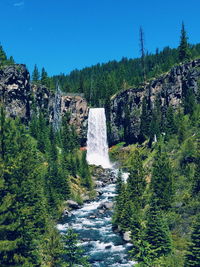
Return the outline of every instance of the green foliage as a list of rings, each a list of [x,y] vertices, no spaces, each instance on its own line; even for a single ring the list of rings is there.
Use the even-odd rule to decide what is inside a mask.
[[[40,78],[40,73],[36,64],[35,63],[34,69],[32,75],[32,81],[34,82],[38,82]]]
[[[197,220],[194,225],[191,237],[191,242],[190,242],[188,250],[185,261],[185,267],[189,266],[193,266],[196,267],[200,265],[200,218],[198,215]]]
[[[131,231],[131,235],[133,247],[130,253],[132,258],[138,262],[138,266],[175,266],[199,266],[199,235],[199,187],[200,189],[199,174],[199,105],[195,104],[193,112],[185,115],[182,107],[176,112],[170,107],[164,111],[164,116],[159,126],[161,130],[165,132],[151,148],[147,147],[147,142],[139,145],[132,145],[125,148],[119,147],[113,147],[114,154],[119,158],[123,158],[122,162],[123,166],[127,168],[130,173],[130,178],[126,184],[122,183],[120,178],[117,183],[117,194],[113,220],[114,225],[119,227],[122,231]],[[136,177],[140,169],[145,167],[146,171],[144,172],[145,182],[143,186],[143,190],[137,189],[137,182],[131,177]],[[140,158],[137,157],[137,150],[139,152]],[[193,230],[192,227],[192,222],[195,222]],[[184,254],[186,259],[184,264]]]
[[[173,178],[172,169],[167,155],[163,152],[161,152],[161,146],[158,150],[158,151],[154,160],[152,172],[151,184],[152,196],[156,201],[158,206],[162,209],[166,210],[170,208],[173,196]]]
[[[185,30],[185,26],[183,22],[182,24],[181,33],[180,41],[179,50],[178,49],[179,54],[179,58],[181,62],[186,61],[184,60],[189,60],[191,58],[191,54],[189,48],[189,46],[187,40],[188,38]]]
[[[59,81],[61,87],[64,92],[84,94],[88,102],[93,106],[108,106],[108,99],[119,91],[121,90],[125,90],[130,87],[134,87],[143,84],[144,79],[143,74],[145,69],[146,80],[157,77],[157,76],[168,71],[175,65],[183,61],[179,57],[179,49],[173,49],[166,47],[161,51],[156,50],[155,54],[146,53],[143,58],[143,65],[140,58],[132,59],[122,58],[119,62],[114,60],[104,64],[99,64],[79,70],[74,70],[68,75],[63,74],[51,77],[50,79],[51,83],[55,84]],[[200,55],[200,45],[187,46],[191,55],[191,58],[195,58]]]
[[[87,257],[83,256],[84,252],[80,245],[78,245],[78,234],[76,234],[70,227],[67,232],[63,237],[64,247],[63,252],[64,256],[64,265],[61,266],[65,266],[74,267],[78,265],[88,267],[91,265],[88,263],[88,261]]]
[[[147,219],[145,231],[145,239],[148,243],[150,247],[151,252],[150,253],[150,257],[155,258],[153,259],[158,258],[163,255],[170,253],[172,249],[170,234],[168,227],[163,218],[163,216],[159,209],[153,201],[151,204],[150,202],[150,208],[147,213]]]
[[[48,75],[45,69],[44,70],[44,66],[41,71],[41,84],[45,86],[49,87],[49,82]]]
[[[191,242],[189,246],[185,261],[185,265],[183,266],[187,267],[191,266],[196,267],[200,265],[200,217],[198,217],[196,222],[194,225],[193,231],[191,237]]]
[[[87,152],[83,151],[81,160],[81,164],[80,173],[81,179],[83,186],[84,186],[90,190],[94,189],[93,188],[93,183],[91,175],[88,164],[87,165],[86,157],[86,153]]]
[[[75,178],[83,167],[88,172],[84,179],[85,183],[84,185],[89,191],[91,187],[91,176],[85,159],[80,163],[77,159],[77,143],[72,141],[77,139],[74,129],[62,127],[60,133],[54,133],[52,126],[48,124],[44,116],[40,113],[38,117],[34,116],[30,126],[29,132],[18,120],[9,119],[5,118],[5,114],[3,108],[1,108],[0,117],[0,266],[9,266],[68,266],[63,261],[62,257],[63,253],[63,246],[59,234],[56,230],[54,220],[60,216],[63,201],[68,199],[71,195],[71,188],[70,173],[74,172],[70,169],[65,169],[66,161],[72,158],[76,166],[74,175]],[[64,148],[62,141],[65,135],[65,130],[72,133],[68,139],[72,146],[67,145],[67,153],[61,153]]]
[[[141,155],[138,149],[134,150],[133,163],[130,169],[130,174],[128,178],[127,185],[127,190],[129,197],[134,204],[134,206],[138,208],[143,206],[143,201],[142,197],[146,187],[145,172],[143,166]]]

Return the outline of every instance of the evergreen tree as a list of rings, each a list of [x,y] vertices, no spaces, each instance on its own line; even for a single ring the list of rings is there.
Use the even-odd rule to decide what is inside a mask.
[[[37,65],[35,65],[34,68],[32,75],[32,81],[34,82],[38,82],[40,79],[40,75]]]
[[[6,63],[7,59],[6,53],[5,52],[1,44],[0,47],[0,64],[2,65]]]
[[[194,92],[192,88],[187,89],[184,93],[184,114],[188,114],[193,115],[194,111],[195,111],[196,103],[196,97]]]
[[[116,187],[116,194],[119,195],[121,194],[123,184],[122,175],[122,170],[120,169],[117,176]]]
[[[166,117],[166,126],[165,131],[168,135],[175,134],[177,130],[177,127],[175,123],[174,116],[174,111],[172,106],[170,106],[167,108]]]
[[[142,197],[145,190],[146,184],[145,175],[144,171],[141,157],[140,153],[138,149],[136,149],[134,153],[132,166],[131,166],[130,170],[130,174],[128,178],[127,185],[127,190],[129,197],[129,198],[134,204],[137,208],[141,208],[142,206]]]
[[[84,252],[80,245],[78,245],[78,236],[70,227],[67,232],[63,237],[64,247],[63,253],[64,255],[64,262],[66,262],[66,266],[67,266],[71,267],[80,266],[78,265],[88,267],[90,266],[88,262],[87,257],[83,256]]]
[[[181,33],[180,41],[179,50],[179,60],[182,62],[186,60],[188,60],[192,57],[191,56],[189,48],[188,41],[187,42],[188,38],[185,30],[185,26],[183,22],[182,24]]]
[[[198,216],[196,223],[195,223],[191,237],[191,242],[189,246],[185,261],[185,267],[190,267],[188,266],[196,267],[200,266],[200,216]]]
[[[198,139],[197,150],[196,166],[193,180],[192,191],[192,193],[196,196],[198,196],[200,192],[200,154],[199,156],[200,148],[200,142]]]
[[[140,49],[141,57],[142,73],[144,83],[146,81],[146,77],[145,62],[145,55],[144,40],[144,31],[143,31],[142,27],[140,27],[139,32]]]
[[[153,200],[150,205],[150,209],[148,211],[146,216],[147,218],[145,233],[145,241],[147,241],[150,246],[150,257],[154,258],[154,259],[158,258],[163,255],[169,254],[170,253],[172,248],[170,233],[168,227],[164,221],[163,216],[156,204],[154,200]]]
[[[125,141],[127,145],[131,143],[131,124],[130,113],[130,109],[126,104],[125,110],[125,114],[123,126],[124,126],[124,141]]]
[[[171,206],[173,195],[173,182],[172,184],[173,178],[172,169],[168,158],[166,154],[167,153],[161,152],[161,147],[159,147],[158,151],[154,160],[153,167],[151,182],[150,186],[152,191],[152,198],[153,198],[157,201],[157,205],[162,209],[166,210],[170,208]]]
[[[49,85],[48,80],[48,75],[44,67],[43,67],[41,71],[41,84],[47,86]]]
[[[146,97],[144,97],[142,101],[142,111],[141,116],[140,131],[141,141],[142,141],[149,136],[150,120],[149,112],[148,107],[148,105]]]
[[[88,164],[86,160],[86,152],[84,151],[82,152],[81,165],[81,169],[80,176],[81,174],[82,183],[87,189],[91,190],[93,187],[93,183],[89,168]]]
[[[0,242],[3,246],[7,244],[6,248],[0,247],[0,259],[1,265],[10,265],[29,266],[40,265],[41,259],[39,252],[39,248],[42,244],[42,240],[41,236],[44,231],[46,223],[46,218],[45,201],[43,188],[43,181],[42,177],[43,169],[42,161],[38,154],[35,144],[27,134],[24,127],[19,124],[18,121],[9,120],[5,120],[3,128],[5,133],[3,141],[4,145],[4,157],[1,157],[1,163],[3,167],[1,170],[2,186],[0,190],[1,198],[0,209],[0,228],[2,232]]]

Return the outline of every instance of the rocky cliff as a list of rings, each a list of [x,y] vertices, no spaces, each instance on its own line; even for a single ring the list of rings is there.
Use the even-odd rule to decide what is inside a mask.
[[[126,119],[127,112],[129,117],[129,129],[131,134],[132,142],[138,141],[140,134],[140,130],[142,107],[142,101],[145,96],[149,104],[148,108],[153,110],[156,98],[159,98],[162,107],[171,105],[175,109],[180,106],[183,101],[185,93],[190,89],[197,95],[198,89],[198,82],[200,78],[200,59],[191,62],[174,67],[171,71],[161,76],[138,88],[131,88],[120,92],[111,98],[110,121],[111,128],[110,139],[112,144],[122,141],[124,138],[124,132],[126,124]]]
[[[27,70],[25,65],[21,65],[15,64],[16,65],[7,66],[0,68],[0,100],[4,105],[6,112],[7,116],[16,117],[20,118],[23,122],[27,123],[35,113],[43,112],[51,123],[54,119],[55,115],[55,93],[48,90],[45,86],[39,85],[32,85],[30,82],[30,76]],[[58,113],[59,111],[62,117],[66,112],[70,112],[70,119],[69,123],[75,125],[75,126],[83,144],[86,140],[87,123],[88,111],[88,107],[87,103],[85,99],[77,95],[68,95],[61,93],[60,98],[60,104],[58,108]]]
[[[163,109],[171,105],[175,110],[182,103],[186,92],[190,89],[197,95],[198,91],[198,83],[200,80],[200,59],[188,63],[176,66],[169,72],[147,83],[143,86],[136,88],[131,88],[120,92],[116,95],[112,97],[110,105],[110,135],[109,133],[110,144],[114,144],[118,142],[123,141],[127,125],[129,129],[131,142],[135,142],[139,140],[141,133],[141,124],[142,104],[144,97],[148,100],[148,109],[153,110],[155,102],[158,97]],[[55,117],[55,102],[56,97],[54,92],[49,91],[46,87],[37,85],[31,85],[30,80],[30,76],[25,65],[13,65],[0,69],[0,99],[5,105],[7,115],[21,118],[23,122],[28,122],[34,114],[41,110],[48,118],[51,123]],[[87,133],[88,104],[85,99],[77,95],[68,95],[61,93],[58,109],[62,117],[66,112],[70,112],[70,124],[75,125],[81,140],[82,145],[85,145]],[[128,122],[127,120],[128,113]]]
[[[30,90],[31,92],[30,83],[30,76],[25,66],[26,65],[11,65],[13,66],[4,67],[0,69],[0,99],[4,104],[6,112],[6,114],[12,117],[17,117],[21,118],[24,122],[29,120],[30,118]]]

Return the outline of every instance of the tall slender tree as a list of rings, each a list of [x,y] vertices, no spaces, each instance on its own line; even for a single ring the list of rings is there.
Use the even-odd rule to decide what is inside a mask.
[[[185,28],[184,22],[182,22],[181,35],[180,39],[179,52],[179,60],[182,62],[190,59],[191,55],[189,49],[188,39],[187,34]]]
[[[141,58],[142,72],[143,80],[144,82],[146,81],[146,77],[145,62],[145,54],[144,39],[144,32],[142,27],[140,27],[139,32],[139,36],[140,48]]]
[[[200,265],[200,216],[198,216],[196,223],[195,223],[191,237],[191,243],[190,243],[188,251],[186,257],[184,266],[187,267],[199,267]]]

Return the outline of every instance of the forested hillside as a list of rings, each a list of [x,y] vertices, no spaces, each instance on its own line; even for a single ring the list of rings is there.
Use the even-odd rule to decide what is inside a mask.
[[[137,87],[139,84],[144,83],[143,72],[143,67],[140,58],[132,59],[123,58],[120,62],[112,61],[105,64],[100,64],[80,70],[74,70],[68,75],[61,75],[53,77],[54,82],[59,80],[63,92],[73,92],[84,93],[87,100],[92,106],[104,106],[111,96],[120,90],[129,88],[130,87]],[[145,65],[146,81],[152,78],[156,78],[161,74],[170,70],[170,68],[183,61],[179,57],[179,50],[166,47],[160,52],[157,50],[155,54],[145,54]],[[200,56],[200,44],[190,46],[191,59]]]
[[[77,136],[73,128],[68,125],[68,116],[64,117],[62,126],[59,132],[55,132],[52,127],[44,118],[41,113],[38,118],[34,117],[27,128],[17,119],[6,118],[3,107],[1,107],[0,122],[0,233],[0,266],[22,266],[26,267],[35,266],[71,266],[69,261],[64,260],[63,254],[68,255],[71,250],[70,244],[75,250],[77,241],[77,236],[73,234],[72,230],[63,240],[56,229],[55,224],[62,214],[64,207],[64,201],[71,198],[81,203],[83,198],[80,196],[92,191],[93,186],[89,170],[85,158],[85,153],[80,153]],[[85,260],[84,257],[78,261],[75,256],[74,261],[79,263]],[[67,249],[64,244],[68,243],[68,239],[72,240]],[[81,250],[79,249],[75,255],[80,258]]]
[[[0,266],[26,267],[41,266],[47,267],[74,266],[89,266],[87,259],[78,243],[78,236],[69,228],[66,234],[62,237],[55,227],[65,208],[68,200],[74,200],[81,204],[85,197],[89,199],[95,196],[94,185],[84,149],[80,149],[79,137],[75,128],[70,122],[71,113],[63,112],[59,127],[55,127],[55,103],[49,106],[49,102],[58,100],[53,92],[53,98],[49,97],[49,91],[55,91],[58,81],[63,92],[83,94],[91,106],[106,106],[106,113],[110,116],[112,112],[110,98],[121,90],[127,94],[124,89],[133,88],[130,90],[139,92],[148,87],[148,80],[159,77],[178,64],[184,62],[180,67],[185,74],[177,79],[169,75],[167,81],[171,89],[170,93],[177,96],[170,101],[165,101],[168,97],[160,91],[157,95],[137,96],[134,101],[141,104],[137,109],[126,100],[113,102],[116,107],[116,134],[120,137],[113,141],[125,141],[112,147],[110,153],[114,161],[119,162],[122,170],[131,173],[126,183],[120,170],[116,187],[117,192],[112,222],[115,229],[121,233],[128,232],[131,237],[132,247],[129,257],[137,262],[136,266],[165,267],[178,267],[200,266],[200,158],[200,92],[199,66],[192,60],[200,57],[200,44],[188,45],[185,29],[183,24],[180,43],[177,49],[166,48],[153,54],[143,53],[142,57],[137,59],[123,58],[120,62],[114,61],[89,67],[82,70],[74,70],[68,75],[48,76],[44,68],[40,72],[36,65],[32,77],[32,83],[37,93],[36,102],[31,91],[25,96],[19,97],[18,85],[3,87],[1,83],[0,130]],[[17,108],[10,117],[5,112],[5,89],[11,90],[11,98],[17,101],[18,106],[29,113],[25,120],[17,118]],[[6,66],[14,64],[13,58],[8,59],[2,47],[0,47],[0,76]],[[136,118],[139,126],[138,138],[132,138],[131,125],[133,121],[131,115]],[[175,81],[179,81],[181,92],[172,92]],[[65,98],[64,109],[69,105],[71,100]],[[110,139],[111,125],[109,120],[108,135]],[[87,122],[87,114],[82,119]],[[78,110],[83,114],[83,107]],[[126,106],[122,109],[122,101]],[[137,131],[134,123],[133,131]],[[84,103],[86,111],[88,106]],[[110,249],[112,244],[105,249]],[[20,67],[17,64],[15,70]],[[78,105],[76,101],[73,107]],[[61,116],[60,102],[59,111]],[[9,107],[9,111],[14,107]]]
[[[169,47],[166,47],[162,50],[156,49],[155,53],[149,53],[144,47],[144,40],[141,40],[142,44],[140,44],[141,48],[141,58],[129,59],[124,57],[119,61],[111,61],[107,63],[99,64],[79,70],[74,70],[69,74],[62,74],[51,77],[49,77],[44,67],[40,72],[36,64],[32,76],[32,82],[41,83],[55,91],[55,85],[58,81],[63,92],[83,94],[90,105],[95,107],[104,106],[107,104],[111,96],[117,92],[132,87],[137,87],[142,84],[145,85],[146,82],[153,78],[155,78],[168,71],[174,66],[185,61],[185,60],[194,59],[200,56],[200,44],[192,45],[188,44],[188,39],[184,24],[182,24],[182,27],[179,47],[173,49]]]
[[[138,262],[138,266],[161,266],[166,267],[181,266],[199,266],[200,262],[199,230],[200,206],[200,174],[199,170],[200,136],[200,103],[195,101],[191,94],[192,102],[188,101],[183,103],[176,112],[170,111],[167,117],[167,126],[164,132],[160,131],[162,128],[162,123],[159,119],[159,112],[155,113],[157,117],[156,122],[157,135],[152,144],[149,138],[142,144],[131,145],[127,147],[124,142],[111,148],[111,155],[122,164],[122,169],[130,173],[127,183],[123,182],[121,174],[119,174],[117,185],[117,193],[115,210],[113,218],[113,224],[121,232],[130,232],[133,248],[130,253],[130,257]]]

